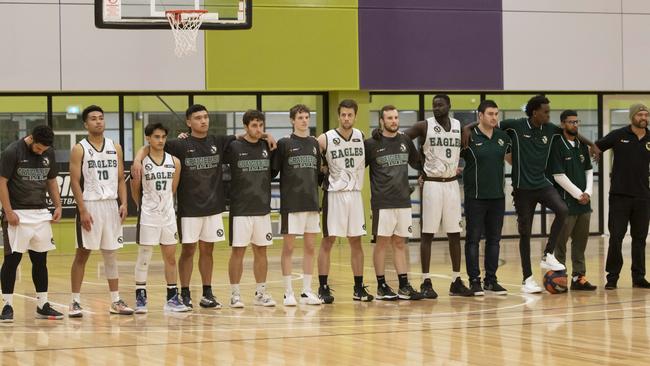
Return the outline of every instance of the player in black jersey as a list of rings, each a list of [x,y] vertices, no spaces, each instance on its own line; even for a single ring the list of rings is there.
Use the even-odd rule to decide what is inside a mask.
[[[412,235],[411,191],[408,178],[408,165],[421,171],[420,155],[412,141],[408,136],[399,133],[399,114],[396,108],[391,105],[383,106],[380,112],[380,124],[384,128],[378,139],[370,138],[365,140],[366,164],[370,166],[371,201],[373,228],[373,233],[376,237],[376,241],[373,258],[378,285],[377,294],[377,300],[394,300],[398,298],[408,300],[418,300],[423,298],[422,294],[414,290],[409,283],[407,275],[408,270],[406,238]],[[392,246],[395,267],[399,282],[399,290],[397,295],[386,282],[384,273],[385,265],[385,252],[387,246]]]
[[[51,307],[48,301],[48,284],[47,251],[55,249],[50,222],[58,222],[61,217],[61,204],[58,185],[56,181],[57,171],[55,167],[55,157],[54,150],[51,146],[55,137],[49,126],[36,126],[30,135],[10,144],[0,156],[0,202],[2,206],[2,224],[4,248],[4,258],[0,275],[2,294],[5,304],[0,315],[0,322],[13,322],[13,295],[17,269],[24,253],[28,251],[32,266],[32,277],[35,287],[37,300],[36,319],[62,319],[63,315]],[[53,216],[49,211],[45,193],[48,192],[55,208]]]
[[[303,235],[303,284],[299,302],[304,304],[315,305],[320,305],[321,301],[311,290],[311,284],[313,269],[313,261],[316,236],[320,231],[318,182],[320,173],[321,158],[318,142],[314,137],[310,136],[310,110],[306,105],[298,104],[290,109],[290,118],[294,131],[289,137],[284,137],[278,141],[278,149],[273,153],[272,169],[280,172],[281,206],[281,232],[283,236],[283,248],[281,262],[285,289],[284,300],[284,306],[295,306],[297,302],[292,289],[292,256],[295,238],[299,235]]]

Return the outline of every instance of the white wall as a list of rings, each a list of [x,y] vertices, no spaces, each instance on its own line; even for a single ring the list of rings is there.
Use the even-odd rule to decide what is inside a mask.
[[[171,31],[161,30],[107,30],[94,28],[94,6],[91,0],[73,0],[61,5],[55,0],[35,0],[27,4],[27,0],[0,0],[0,13],[3,17],[0,27],[0,91],[40,91],[149,90],[205,90],[204,38],[200,31],[197,46],[198,52],[194,55],[180,59],[175,56],[173,50],[174,45]]]

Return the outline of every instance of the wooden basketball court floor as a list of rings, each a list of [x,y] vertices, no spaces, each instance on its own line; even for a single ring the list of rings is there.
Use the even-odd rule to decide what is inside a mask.
[[[167,316],[162,310],[165,288],[159,253],[155,254],[148,282],[149,314],[132,316],[108,315],[109,297],[105,280],[101,274],[100,255],[94,253],[89,262],[82,291],[82,301],[85,311],[83,319],[34,320],[35,302],[29,261],[26,257],[21,266],[14,299],[15,323],[0,326],[0,365],[198,365],[202,364],[309,365],[387,364],[404,365],[649,365],[648,351],[650,327],[650,290],[631,289],[629,269],[629,237],[624,248],[626,264],[617,291],[605,291],[603,277],[607,238],[591,237],[587,252],[588,278],[600,288],[592,293],[524,295],[519,293],[521,272],[516,240],[503,240],[498,278],[509,291],[508,296],[490,296],[470,298],[449,298],[448,293],[450,265],[446,242],[434,242],[432,265],[434,287],[441,296],[436,300],[361,303],[352,301],[352,282],[348,248],[345,242],[338,243],[332,253],[331,283],[336,295],[335,304],[318,306],[299,305],[295,309],[281,306],[283,291],[280,268],[281,241],[277,241],[269,252],[269,289],[279,304],[276,308],[252,307],[253,285],[251,252],[247,253],[242,289],[245,309],[206,310],[196,307],[193,313]],[[49,256],[50,300],[59,310],[67,311],[69,300],[69,273],[72,256],[53,253]],[[136,246],[128,245],[120,253],[121,296],[134,305],[133,263],[136,256]],[[214,290],[219,300],[226,303],[229,298],[226,270],[229,251],[224,243],[215,248]],[[415,287],[421,282],[418,245],[410,245],[411,281]],[[376,287],[370,245],[365,243],[365,280],[374,294]],[[386,275],[396,289],[396,276],[389,254]],[[295,259],[294,288],[301,289],[300,261]],[[197,271],[193,277],[194,298],[198,300],[200,281]],[[533,252],[540,253],[542,240],[533,240]],[[541,281],[538,262],[535,258],[532,264],[537,278]]]

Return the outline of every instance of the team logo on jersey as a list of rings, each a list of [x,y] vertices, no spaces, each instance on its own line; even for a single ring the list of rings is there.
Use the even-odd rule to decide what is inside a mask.
[[[400,146],[400,151],[402,152],[406,152],[407,150],[407,149],[404,143],[401,143]]]
[[[408,232],[411,233],[412,233],[412,226],[409,226],[408,228]]]
[[[581,153],[580,158],[581,163],[584,163],[585,159],[584,155],[582,154]]]
[[[648,151],[650,151],[650,142],[646,142],[646,145],[645,146]]]
[[[335,145],[339,145],[340,144],[340,140],[339,138],[335,138],[334,137],[333,142]]]
[[[441,131],[441,127],[439,126],[434,126],[434,130],[436,133],[440,133]]]
[[[145,163],[145,168],[147,171],[151,171],[153,169],[153,165],[149,163],[147,163],[146,165]]]
[[[223,237],[224,235],[224,231],[222,229],[218,229],[217,232],[216,231],[218,237]]]
[[[178,234],[176,231],[174,234],[174,239],[177,240],[178,240]]]
[[[122,236],[118,236],[117,241],[119,244],[123,244],[123,238]]]
[[[545,144],[549,143],[548,142],[548,138],[546,136],[542,136],[542,142]]]
[[[91,158],[95,157],[94,156],[94,151],[92,149],[88,149],[88,152]]]
[[[500,146],[503,146],[504,145],[504,141],[503,140],[499,138],[498,141],[497,141]]]
[[[363,231],[364,230],[366,230],[366,226],[364,223],[362,226]]]
[[[55,243],[54,238],[51,238],[51,244],[54,245]]]
[[[43,166],[47,167],[48,165],[49,167],[49,158],[47,157],[43,157],[42,160]]]
[[[268,153],[266,149],[262,150],[262,155],[265,159],[266,158],[268,157]]]
[[[217,147],[215,145],[211,145],[210,150],[211,154],[216,154],[217,151]]]
[[[271,241],[272,239],[272,235],[271,233],[267,233],[266,235],[266,239],[267,241]]]

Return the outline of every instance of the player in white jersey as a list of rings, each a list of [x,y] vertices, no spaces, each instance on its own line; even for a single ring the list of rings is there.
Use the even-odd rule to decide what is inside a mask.
[[[434,117],[419,122],[404,132],[412,138],[421,137],[422,147],[422,152],[424,156],[421,216],[421,260],[423,279],[421,290],[425,298],[434,299],[438,296],[432,286],[429,273],[430,267],[431,245],[434,234],[440,229],[447,233],[452,264],[452,281],[449,292],[450,296],[471,296],[472,294],[460,278],[461,254],[460,237],[462,216],[461,211],[461,198],[458,180],[459,172],[458,166],[461,147],[461,126],[459,121],[449,116],[451,105],[449,97],[444,94],[434,96],[432,103]]]
[[[104,136],[105,126],[103,109],[93,104],[82,111],[82,119],[89,135],[73,147],[70,159],[70,168],[71,186],[77,206],[77,248],[71,270],[72,302],[68,313],[69,317],[81,317],[80,292],[85,270],[85,265],[92,250],[102,250],[105,272],[111,295],[111,305],[109,311],[114,314],[131,315],[133,312],[119,296],[118,287],[117,249],[123,247],[122,224],[127,215],[127,194],[124,176],[122,147]],[[119,196],[119,208],[117,201]]]
[[[364,257],[361,242],[361,236],[366,234],[363,201],[361,191],[363,185],[365,166],[364,135],[357,129],[353,128],[358,108],[357,102],[351,100],[342,100],[338,107],[339,127],[322,134],[317,138],[327,166],[328,174],[325,184],[325,192],[323,200],[323,237],[318,258],[319,282],[319,296],[324,303],[332,303],[334,299],[327,282],[330,266],[330,253],[336,237],[347,237],[351,248],[351,256],[352,270],[354,277],[354,288],[353,299],[359,301],[373,301],[373,296],[368,293],[363,283],[363,263]]]
[[[182,301],[178,295],[175,254],[178,237],[174,206],[174,198],[179,182],[181,166],[179,159],[163,151],[169,130],[160,123],[146,125],[145,132],[146,139],[150,148],[149,153],[142,161],[143,169],[140,175],[131,177],[131,191],[133,199],[139,208],[137,231],[137,242],[139,246],[138,256],[135,267],[136,303],[135,314],[147,313],[147,302],[146,283],[149,264],[151,260],[154,245],[160,245],[164,266],[165,277],[167,284],[167,295],[164,311],[183,312],[190,310]]]

